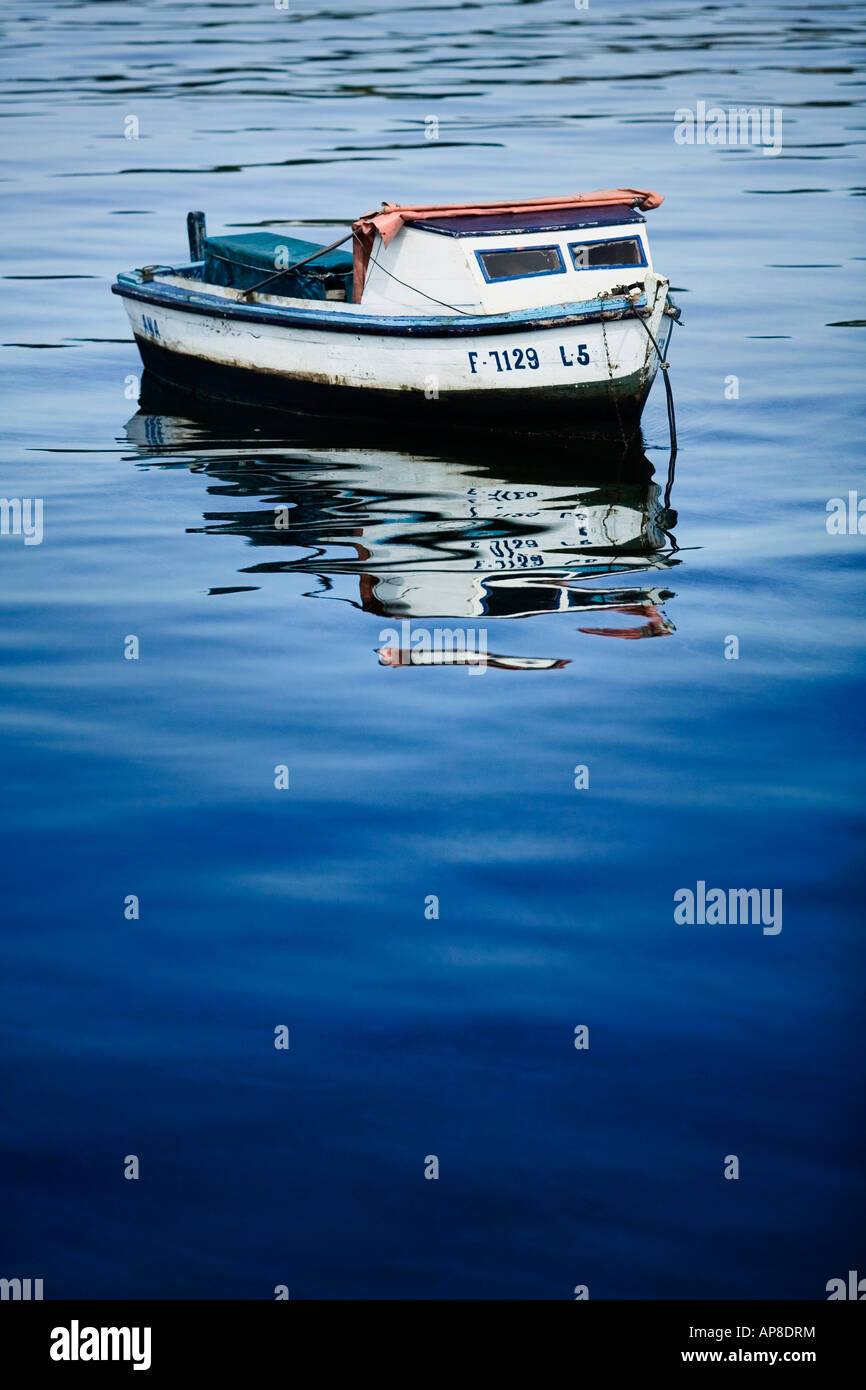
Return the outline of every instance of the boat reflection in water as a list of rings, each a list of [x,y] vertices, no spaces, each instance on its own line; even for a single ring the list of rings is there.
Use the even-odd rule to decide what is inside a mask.
[[[243,570],[244,575],[308,572],[318,583],[307,596],[338,598],[385,620],[377,655],[382,665],[398,668],[448,665],[530,671],[564,668],[568,662],[555,656],[512,656],[488,651],[485,621],[554,614],[575,618],[582,634],[629,640],[670,635],[675,629],[662,610],[672,591],[646,581],[651,574],[677,563],[670,495],[672,476],[660,487],[642,448],[609,441],[443,439],[420,455],[379,434],[375,445],[360,440],[357,429],[318,422],[301,425],[231,417],[198,424],[189,414],[190,402],[144,380],[140,411],[128,422],[125,434],[141,459],[171,458],[207,475],[225,510],[207,511],[202,533],[241,536],[268,555]]]

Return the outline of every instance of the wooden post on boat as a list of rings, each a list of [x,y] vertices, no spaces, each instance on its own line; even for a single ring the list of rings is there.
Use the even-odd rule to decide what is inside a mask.
[[[206,236],[206,220],[204,211],[190,211],[187,215],[187,228],[191,261],[196,262],[204,260],[204,243]]]

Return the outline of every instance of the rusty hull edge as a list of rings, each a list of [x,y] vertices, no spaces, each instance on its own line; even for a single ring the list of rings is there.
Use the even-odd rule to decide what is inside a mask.
[[[603,387],[576,384],[511,392],[491,391],[451,391],[429,401],[421,388],[396,390],[352,386],[227,365],[173,351],[135,335],[144,366],[160,383],[202,400],[213,400],[289,414],[308,414],[321,417],[402,418],[427,425],[451,420],[488,427],[505,424],[530,429],[617,425],[633,427],[639,419],[651,384],[644,369]]]

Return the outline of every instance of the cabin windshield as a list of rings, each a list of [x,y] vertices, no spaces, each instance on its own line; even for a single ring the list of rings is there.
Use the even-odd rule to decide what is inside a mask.
[[[579,270],[587,268],[608,269],[632,266],[645,266],[647,262],[640,239],[636,237],[627,237],[602,241],[570,243],[569,249],[574,267]]]
[[[564,273],[565,267],[558,245],[489,250],[476,253],[486,280],[491,282],[549,274]]]

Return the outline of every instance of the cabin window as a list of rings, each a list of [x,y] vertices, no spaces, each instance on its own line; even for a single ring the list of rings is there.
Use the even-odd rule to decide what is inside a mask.
[[[636,237],[624,237],[605,241],[570,243],[569,248],[575,269],[581,270],[586,268],[607,269],[621,268],[633,266],[643,266],[647,264],[641,240]]]
[[[559,246],[553,245],[488,250],[475,252],[486,281],[492,282],[565,272],[565,268]]]

